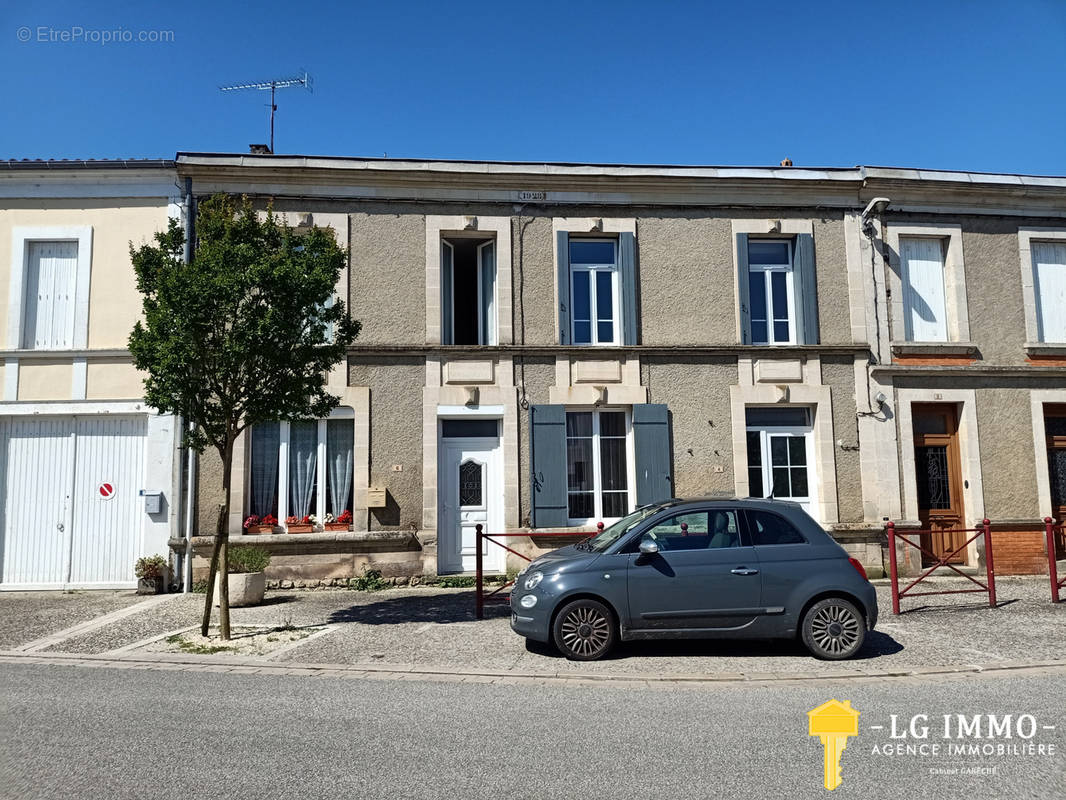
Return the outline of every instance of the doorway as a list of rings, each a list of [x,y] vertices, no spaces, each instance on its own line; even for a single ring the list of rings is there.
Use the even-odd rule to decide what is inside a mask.
[[[1060,526],[1066,523],[1066,404],[1045,404],[1044,409],[1045,437],[1047,451],[1052,510],[1051,514]],[[1066,532],[1060,529],[1056,535],[1055,541],[1056,559],[1066,558]]]
[[[965,526],[958,433],[958,410],[956,405],[948,403],[934,404],[915,404],[912,409],[915,462],[919,518],[924,529],[932,532],[922,535],[922,546],[941,559],[962,546],[967,537],[958,530]],[[949,563],[965,564],[965,549],[949,559]],[[934,563],[923,554],[923,563]]]
[[[473,573],[476,568],[476,525],[481,524],[485,533],[503,533],[503,504],[504,494],[501,444],[498,419],[463,419],[440,421],[440,465],[438,481],[438,574]],[[486,572],[504,572],[506,551],[486,542],[482,545],[483,567]]]

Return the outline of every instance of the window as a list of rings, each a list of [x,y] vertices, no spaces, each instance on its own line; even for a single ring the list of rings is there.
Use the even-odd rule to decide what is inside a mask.
[[[24,312],[21,341],[21,347],[25,349],[71,349],[74,345],[75,313],[76,309],[75,298],[78,275],[78,241],[32,241],[26,243],[27,255],[24,294]]]
[[[1066,242],[1035,242],[1031,243],[1031,254],[1037,311],[1038,337],[1040,342],[1057,343],[1066,343],[1066,315],[1062,312],[1066,304]]]
[[[617,241],[604,239],[588,240],[570,239],[569,252],[572,307],[572,342],[576,345],[620,344],[619,327],[619,289],[617,263]]]
[[[771,497],[799,502],[809,511],[812,477],[811,468],[813,447],[810,409],[806,407],[753,407],[746,410],[749,495],[755,497]]]
[[[800,532],[789,522],[777,514],[765,511],[747,510],[747,516],[753,545],[757,546],[795,544],[802,544],[807,542]]]
[[[625,516],[631,509],[629,490],[628,463],[628,427],[625,411],[584,411],[565,413],[567,472],[567,499],[569,520],[574,524],[597,520],[615,519]]]
[[[322,520],[327,513],[337,516],[352,509],[354,424],[350,417],[315,421],[262,423],[253,427],[250,434],[250,489],[248,501],[249,513],[262,517],[270,513],[282,520],[289,516],[305,517],[313,514]]]
[[[751,337],[752,344],[793,344],[797,342],[792,242],[788,240],[769,240],[749,238],[747,246]]]
[[[497,341],[497,316],[495,240],[459,237],[441,241],[441,307],[442,313],[441,337],[442,344],[471,345],[495,345]]]
[[[739,547],[741,545],[736,513],[731,510],[712,510],[676,515],[656,525],[641,536],[655,542],[662,551],[677,551],[713,549]]]
[[[900,237],[899,242],[905,337],[907,341],[923,342],[948,341],[948,334],[946,304],[944,242],[941,238],[918,237]]]

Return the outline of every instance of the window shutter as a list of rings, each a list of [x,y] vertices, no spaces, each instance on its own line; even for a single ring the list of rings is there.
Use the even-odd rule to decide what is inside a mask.
[[[815,269],[813,236],[809,234],[798,234],[795,240],[794,271],[796,306],[796,322],[797,340],[799,344],[813,345],[819,343],[819,337],[816,269]]]
[[[636,483],[636,501],[638,506],[670,499],[673,497],[671,474],[670,440],[668,408],[665,404],[634,404],[632,417],[634,440]]]
[[[559,343],[563,345],[569,344],[571,339],[570,306],[570,275],[569,252],[569,236],[567,232],[561,231],[556,234],[557,256],[557,277],[559,312]]]
[[[741,344],[747,345],[751,343],[750,324],[749,276],[748,247],[748,234],[741,233],[736,235],[737,261],[737,287],[738,303],[740,314],[740,338]]]
[[[623,345],[637,345],[637,302],[635,256],[635,237],[633,233],[620,233],[619,242],[619,266],[622,304],[621,315],[623,333],[622,340]]]
[[[530,411],[531,441],[532,445],[531,466],[532,528],[563,527],[568,526],[567,469],[565,409],[564,405],[532,405]]]

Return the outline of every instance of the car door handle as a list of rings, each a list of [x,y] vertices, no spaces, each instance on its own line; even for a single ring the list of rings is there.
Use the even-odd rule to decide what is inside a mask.
[[[732,574],[747,576],[754,575],[758,574],[758,570],[754,569],[750,569],[745,567],[739,567],[731,570]]]

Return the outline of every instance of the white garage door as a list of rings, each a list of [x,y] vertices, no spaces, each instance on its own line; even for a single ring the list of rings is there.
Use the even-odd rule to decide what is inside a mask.
[[[0,582],[7,588],[18,586],[57,586],[86,587],[133,583],[133,564],[139,553],[143,519],[139,491],[143,485],[146,425],[145,417],[95,416],[91,417],[9,418],[0,423],[0,465],[2,469],[2,538],[0,542]]]

